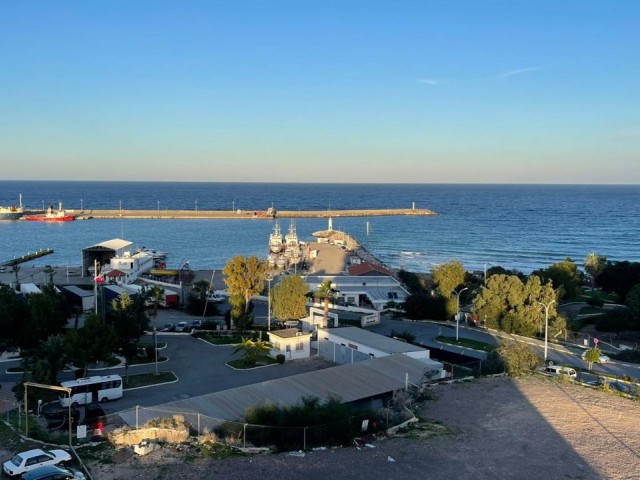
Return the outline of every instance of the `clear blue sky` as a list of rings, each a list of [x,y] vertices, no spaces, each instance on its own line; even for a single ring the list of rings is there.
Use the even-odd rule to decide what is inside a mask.
[[[375,1],[335,0],[192,1],[188,0],[50,1],[4,1],[0,7],[0,177],[4,179],[87,179],[120,180],[478,183],[640,183],[640,0]]]

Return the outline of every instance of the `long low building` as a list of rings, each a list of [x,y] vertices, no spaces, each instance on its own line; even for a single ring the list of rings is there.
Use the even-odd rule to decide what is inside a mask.
[[[405,389],[409,385],[421,385],[429,381],[433,372],[433,365],[403,354],[395,354],[362,362],[338,366],[245,386],[156,406],[151,410],[128,411],[120,414],[124,421],[131,425],[139,424],[158,417],[160,411],[183,414],[187,420],[202,427],[212,428],[224,420],[242,422],[246,409],[268,402],[277,405],[297,405],[303,398],[316,397],[324,400],[335,395],[345,402],[361,404],[391,397],[394,392]]]

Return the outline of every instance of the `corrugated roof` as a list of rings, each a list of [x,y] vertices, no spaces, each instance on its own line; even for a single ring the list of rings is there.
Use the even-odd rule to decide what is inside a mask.
[[[93,297],[94,295],[93,291],[89,291],[82,289],[77,286],[73,285],[69,285],[67,286],[63,286],[62,289],[73,293],[78,296],[85,297]]]
[[[375,333],[356,327],[339,327],[341,328],[322,329],[318,331],[323,332],[327,332],[340,337],[348,341],[361,343],[389,354],[413,352],[418,351],[423,351],[423,348],[401,341]]]
[[[154,407],[154,409],[175,412],[196,412],[210,417],[235,421],[242,419],[247,408],[270,402],[276,405],[295,405],[305,397],[316,397],[324,400],[335,394],[346,403],[390,392],[404,388],[406,379],[413,384],[422,384],[426,373],[436,368],[443,368],[440,363],[428,360],[417,360],[401,354],[382,357],[347,365],[342,365],[232,389],[169,403]],[[142,410],[138,412],[138,421],[142,423],[158,415],[153,412],[147,412]],[[136,423],[135,412],[121,412],[122,418],[129,424]]]

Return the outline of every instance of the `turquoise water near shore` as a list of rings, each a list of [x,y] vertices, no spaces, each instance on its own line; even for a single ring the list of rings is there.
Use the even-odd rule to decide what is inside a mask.
[[[639,261],[640,216],[636,213],[640,200],[640,186],[594,185],[425,185],[180,183],[134,182],[60,182],[0,181],[0,205],[16,204],[20,192],[27,207],[36,208],[60,201],[69,209],[127,209],[156,209],[160,201],[160,209],[226,209],[263,210],[272,205],[283,210],[327,210],[379,208],[409,208],[414,201],[417,208],[427,208],[440,213],[435,217],[410,217],[334,218],[334,226],[353,235],[375,255],[389,265],[427,272],[435,264],[458,258],[471,270],[494,264],[527,272],[570,257],[580,263],[588,253],[594,251],[611,259]],[[53,248],[55,253],[32,264],[80,265],[82,248],[114,237],[123,237],[137,244],[171,252],[169,263],[175,265],[188,258],[193,268],[220,268],[234,255],[257,255],[266,258],[268,239],[274,224],[267,220],[93,220],[54,224],[13,221],[0,221],[0,262],[43,248]],[[311,232],[327,228],[325,219],[298,219],[296,225],[300,239],[311,240]]]

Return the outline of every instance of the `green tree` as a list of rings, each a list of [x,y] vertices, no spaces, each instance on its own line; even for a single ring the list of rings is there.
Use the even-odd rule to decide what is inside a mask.
[[[22,325],[26,325],[28,321],[29,313],[27,304],[23,299],[19,299],[12,288],[6,285],[0,285],[0,351],[9,350],[18,346],[18,335],[19,330],[17,326]]]
[[[629,292],[626,297],[625,304],[627,307],[631,316],[632,321],[637,327],[632,329],[640,329],[640,284],[636,284]]]
[[[535,271],[531,275],[537,275],[545,282],[552,282],[558,293],[558,298],[573,298],[580,294],[583,281],[583,276],[575,263],[570,257],[563,261],[553,264],[546,269]]]
[[[40,376],[49,385],[57,385],[57,378],[60,371],[66,366],[68,359],[64,345],[64,337],[59,334],[51,336],[41,343],[40,347],[35,353],[36,360],[38,365],[36,369],[41,372]]]
[[[125,358],[125,373],[128,380],[128,368],[131,363],[137,356],[138,347],[137,347],[140,337],[148,327],[149,320],[145,312],[144,297],[139,295],[132,297],[126,294],[122,294],[111,302],[112,310],[110,314],[110,319],[117,336],[117,344]]]
[[[54,287],[50,285],[43,285],[41,294],[33,294],[27,295],[25,300],[28,311],[28,316],[26,320],[16,332],[17,345],[22,349],[26,350],[38,348],[41,342],[46,340],[49,337],[63,332],[70,314],[70,310],[67,302],[63,295],[55,291]]]
[[[438,293],[444,297],[449,297],[452,295],[452,291],[464,283],[466,272],[463,265],[460,261],[454,259],[444,264],[435,266],[432,272],[432,277],[437,289]]]
[[[43,270],[43,272],[44,274],[49,276],[49,282],[48,280],[49,285],[53,285],[54,283],[54,278],[55,270],[50,266],[46,266]]]
[[[20,289],[19,274],[19,272],[21,268],[19,264],[17,263],[13,263],[12,266],[12,272],[14,273],[15,279],[15,291],[19,291]]]
[[[228,299],[231,306],[230,314],[231,328],[235,327],[242,331],[244,331],[251,327],[254,321],[254,317],[251,313],[253,310],[253,303],[247,308],[245,304],[245,297],[238,295],[233,295]]]
[[[585,257],[584,264],[585,271],[590,275],[591,279],[591,285],[593,288],[595,279],[604,269],[606,265],[606,257],[597,254],[592,252]]]
[[[588,369],[591,370],[593,366],[594,363],[598,362],[598,361],[600,357],[600,350],[597,348],[592,348],[590,349],[585,351],[583,358],[586,361],[588,365]]]
[[[245,312],[248,310],[251,298],[255,295],[260,294],[263,290],[266,271],[268,266],[266,261],[261,260],[256,256],[247,257],[237,256],[229,260],[223,271],[225,277],[224,281],[227,286],[230,295],[239,295],[244,298]]]
[[[403,305],[407,318],[415,320],[427,319],[436,320],[445,320],[450,317],[447,307],[447,299],[441,296],[435,296],[425,293],[416,293],[408,296]]]
[[[539,276],[530,276],[524,284],[517,275],[492,275],[473,300],[473,311],[481,318],[485,320],[487,327],[521,335],[532,336],[537,332],[541,334],[544,330],[544,315],[540,310],[540,303],[548,304],[555,299],[555,293],[551,283],[542,285]],[[555,309],[556,304],[552,303],[549,309],[550,326],[556,321],[557,313]]]
[[[109,361],[117,345],[118,339],[114,327],[108,324],[98,315],[94,314],[90,314],[86,319],[83,328],[68,331],[65,337],[65,347],[66,353],[70,360],[80,368],[83,372],[82,376],[86,377],[89,363]]]
[[[307,306],[306,308],[308,288],[302,277],[295,275],[289,275],[271,289],[271,305],[274,317],[284,320],[291,319],[299,319],[305,317],[307,313]]]
[[[640,283],[640,263],[636,262],[620,261],[622,262],[607,262],[603,270],[596,278],[596,282],[602,287],[603,291],[618,294],[622,302],[626,302],[626,296],[635,285]]]
[[[316,291],[311,293],[314,298],[323,302],[324,309],[323,322],[323,328],[326,328],[328,324],[329,303],[334,301],[338,292],[337,290],[333,288],[331,280],[326,280],[319,285]]]
[[[258,340],[253,340],[250,338],[244,338],[243,336],[241,344],[234,344],[234,353],[241,352],[243,353],[243,362],[248,366],[254,366],[260,358],[267,355],[270,351],[270,345],[268,341]]]
[[[165,290],[158,285],[154,285],[148,292],[149,299],[153,302],[154,310],[154,317],[157,317],[158,313],[158,308],[161,302],[164,301]],[[144,293],[147,294],[147,292]]]

